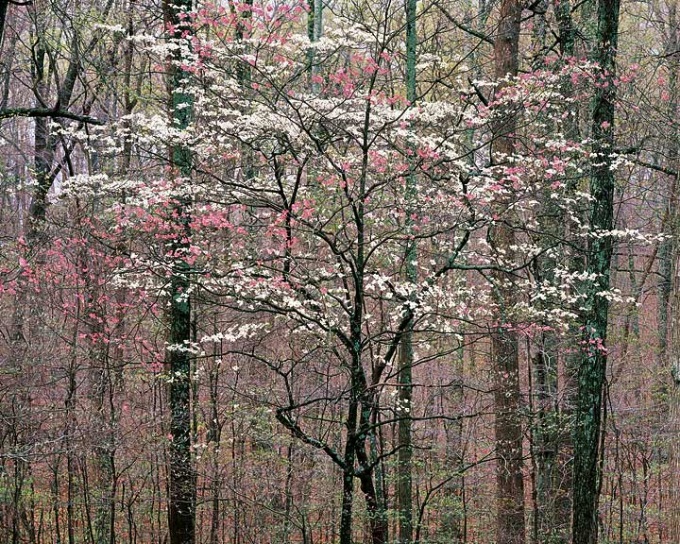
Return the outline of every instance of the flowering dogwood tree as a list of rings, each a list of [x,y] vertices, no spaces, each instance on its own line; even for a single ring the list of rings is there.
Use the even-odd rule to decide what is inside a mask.
[[[433,416],[392,394],[400,387],[399,353],[407,333],[412,337],[414,384],[429,361],[448,356],[469,340],[500,331],[529,337],[546,330],[565,333],[582,301],[583,272],[559,265],[539,283],[531,272],[536,258],[568,251],[562,239],[545,236],[537,215],[546,200],[577,236],[588,236],[581,212],[589,205],[589,195],[571,189],[583,175],[588,154],[584,145],[563,136],[575,104],[601,75],[597,66],[584,62],[558,63],[500,81],[470,81],[465,67],[424,51],[419,53],[419,70],[437,75],[419,88],[417,102],[405,97],[403,16],[392,7],[368,20],[359,6],[341,5],[325,35],[311,42],[305,30],[306,4],[232,4],[229,9],[212,4],[178,14],[184,29],[170,44],[149,43],[160,62],[168,54],[188,77],[181,78],[182,94],[191,98],[193,117],[178,125],[164,116],[129,116],[136,145],[154,154],[166,144],[191,151],[191,178],[164,175],[141,180],[109,178],[83,179],[71,186],[81,194],[89,187],[101,195],[127,194],[125,202],[110,204],[121,236],[137,241],[118,270],[122,281],[177,299],[177,265],[182,262],[185,295],[199,305],[217,305],[229,327],[169,344],[168,351],[198,362],[219,345],[220,356],[241,359],[275,377],[277,385],[259,400],[294,438],[323,452],[339,471],[343,488],[339,531],[342,544],[352,542],[356,484],[365,501],[373,544],[388,542],[388,504],[382,489],[382,467],[402,446],[382,439],[381,429],[407,419],[418,428]],[[513,144],[503,157],[489,155],[508,117],[514,118]],[[513,234],[508,248],[496,241],[499,230]],[[307,375],[313,384],[300,388],[296,377]],[[417,242],[417,259],[404,249]],[[463,415],[441,414],[435,417],[457,419]]]

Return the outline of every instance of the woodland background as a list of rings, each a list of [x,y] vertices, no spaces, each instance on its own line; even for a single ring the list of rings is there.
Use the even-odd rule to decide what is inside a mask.
[[[443,543],[680,543],[680,284],[677,265],[680,31],[676,0],[507,0],[305,1],[0,0],[0,541],[10,543]]]

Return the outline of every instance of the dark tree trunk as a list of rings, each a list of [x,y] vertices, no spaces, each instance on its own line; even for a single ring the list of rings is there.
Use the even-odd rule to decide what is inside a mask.
[[[398,544],[411,544],[413,531],[412,494],[412,457],[413,453],[412,438],[412,392],[413,388],[412,369],[414,362],[413,337],[413,326],[410,322],[402,338],[399,356],[398,374],[399,392],[398,400],[400,410],[398,428],[398,464],[396,490],[399,518]],[[416,80],[417,43],[416,25],[417,7],[416,0],[407,0],[405,5],[406,11],[406,96],[411,106],[415,105],[417,97]],[[407,281],[415,285],[418,279],[416,266],[417,254],[415,241],[412,237],[406,243],[404,258]],[[413,161],[409,158],[409,174],[406,180],[406,201],[408,208],[406,212],[408,233],[413,232],[410,218],[413,212],[410,208],[416,195],[416,178]],[[415,151],[413,143],[409,142],[410,148]]]
[[[185,347],[191,340],[191,307],[189,293],[190,284],[189,279],[190,268],[181,256],[188,247],[190,236],[190,196],[180,196],[174,204],[173,217],[181,234],[171,243],[175,258],[170,285],[170,298],[168,342],[171,348],[168,352],[169,371],[172,378],[169,390],[169,400],[171,416],[170,431],[172,442],[170,448],[168,523],[170,544],[193,544],[195,540],[196,481],[191,450],[191,358]],[[169,81],[170,107],[172,120],[176,128],[180,130],[187,128],[192,118],[192,99],[184,90],[189,75],[177,65],[183,60],[179,48],[171,60]],[[163,5],[164,16],[167,27],[175,29],[168,37],[172,40],[181,40],[183,33],[189,30],[181,14],[192,10],[192,0],[166,0]],[[191,151],[184,145],[174,144],[170,150],[170,161],[176,174],[184,178],[191,177],[192,163]]]
[[[573,544],[593,544],[597,542],[597,516],[601,477],[600,463],[602,454],[601,442],[605,373],[607,360],[606,343],[609,305],[607,298],[598,294],[609,290],[613,241],[611,236],[598,236],[590,239],[588,246],[587,272],[597,278],[589,284],[583,319],[583,349],[578,374],[578,389],[576,405],[576,423],[574,435],[573,519],[572,536]],[[602,69],[601,84],[596,87],[593,103],[592,120],[594,162],[591,167],[591,193],[593,200],[590,218],[590,232],[609,231],[613,228],[613,207],[615,175],[611,168],[614,139],[615,87],[614,81],[620,0],[600,0],[597,7],[598,18],[597,43],[594,59]]]
[[[4,35],[4,31],[7,13],[9,4],[9,0],[0,0],[0,48],[2,45]]]
[[[347,431],[347,441],[345,446],[344,459],[346,464],[342,474],[343,482],[343,491],[341,507],[340,532],[340,544],[352,544],[354,487],[355,440],[357,420],[358,403],[353,391],[350,395],[350,399],[346,423]]]
[[[680,360],[678,356],[680,344],[680,294],[678,282],[677,258],[679,225],[678,220],[678,200],[680,188],[677,171],[680,165],[680,128],[678,121],[680,90],[680,29],[678,25],[677,2],[669,2],[668,7],[665,51],[669,53],[666,57],[669,99],[667,109],[667,117],[672,125],[662,130],[668,138],[668,146],[666,151],[668,171],[675,172],[669,181],[666,206],[662,222],[662,231],[669,236],[660,242],[658,254],[659,263],[658,300],[658,349],[660,366],[666,369],[662,386],[666,393],[668,413],[663,415],[667,418],[664,427],[668,429],[670,437],[667,447],[670,479],[668,489],[667,534],[670,542],[680,542],[680,490],[675,476],[680,470],[680,446],[676,437],[680,420]]]

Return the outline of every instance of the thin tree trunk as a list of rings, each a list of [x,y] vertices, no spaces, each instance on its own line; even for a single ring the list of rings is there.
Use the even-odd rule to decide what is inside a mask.
[[[398,444],[399,449],[396,491],[399,515],[399,531],[398,540],[399,544],[408,544],[412,541],[413,527],[412,498],[412,408],[412,369],[414,361],[413,340],[413,327],[411,322],[403,335],[398,363],[399,403]],[[414,106],[417,98],[416,79],[417,42],[416,26],[417,6],[416,0],[406,0],[406,93],[410,106]],[[406,242],[406,248],[404,257],[407,282],[417,284],[417,272],[416,263],[417,255],[415,241],[410,237]],[[407,236],[411,236],[411,208],[416,191],[416,178],[412,159],[406,181],[406,218]],[[410,141],[410,148],[414,147]]]
[[[533,453],[536,465],[536,504],[534,541],[556,543],[560,533],[558,525],[559,520],[556,508],[556,497],[558,493],[557,462],[557,450],[559,429],[558,424],[558,415],[555,409],[557,393],[557,350],[554,334],[550,332],[541,334],[541,343],[533,358],[534,386],[537,422],[533,434]]]
[[[212,477],[213,481],[211,483],[212,501],[209,544],[218,544],[221,524],[221,494],[222,480],[220,471],[221,467],[219,456],[221,452],[221,431],[222,427],[219,416],[219,389],[220,367],[219,357],[222,351],[222,344],[215,344],[213,354],[212,367],[208,373],[209,385],[209,420],[207,426],[207,441],[211,446],[212,452],[211,463]],[[218,331],[217,315],[214,324],[214,332]]]
[[[339,532],[340,544],[352,544],[352,538],[353,524],[354,478],[355,446],[354,442],[356,433],[358,403],[353,390],[350,394],[348,413],[346,421],[347,433],[347,438],[344,455],[345,468],[343,472],[343,491],[341,507],[341,515]]]
[[[412,465],[411,418],[410,411],[412,407],[412,374],[413,356],[412,335],[411,331],[407,331],[402,340],[399,361],[399,391],[398,400],[399,404],[398,443],[399,450],[398,455],[398,466],[396,488],[396,495],[399,513],[399,544],[409,544],[412,539],[413,524],[412,507]]]

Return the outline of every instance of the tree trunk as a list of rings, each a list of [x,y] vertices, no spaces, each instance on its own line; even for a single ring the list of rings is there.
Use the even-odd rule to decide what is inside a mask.
[[[658,288],[659,306],[658,310],[659,330],[659,356],[661,367],[667,369],[663,385],[670,383],[668,394],[668,431],[669,483],[668,537],[671,542],[680,542],[680,489],[676,476],[680,468],[680,447],[677,438],[680,422],[680,336],[677,331],[680,326],[680,287],[678,283],[676,263],[677,255],[677,236],[680,231],[678,223],[678,178],[677,171],[680,164],[680,131],[678,125],[678,70],[680,70],[680,40],[677,15],[677,5],[675,1],[670,0],[667,24],[667,41],[665,49],[672,54],[667,57],[669,80],[668,120],[672,123],[667,153],[670,170],[677,173],[670,179],[667,203],[662,226],[664,233],[670,235],[659,243],[659,281]]]
[[[413,340],[413,326],[410,322],[401,341],[398,369],[399,394],[398,453],[398,467],[396,491],[399,516],[399,531],[398,540],[399,544],[408,544],[412,541],[413,527],[412,498],[412,421],[411,417],[412,405],[412,369],[414,361]],[[406,0],[406,95],[411,107],[416,103],[416,76],[417,42],[416,26],[417,6],[416,0]],[[415,264],[417,257],[415,241],[409,237],[406,242],[404,259],[407,282],[417,284],[417,269]],[[407,236],[411,236],[411,201],[415,198],[416,182],[413,161],[409,159],[409,173],[406,180],[406,203],[409,207],[406,211]],[[409,157],[416,156],[413,152]],[[414,146],[410,143],[412,150]]]
[[[323,29],[323,0],[308,0],[308,6],[307,31],[310,42],[315,43],[322,37]],[[318,73],[319,67],[315,60],[316,54],[315,48],[309,47],[308,54],[309,76],[311,83],[310,87],[313,93],[318,93],[319,89],[319,84],[313,81],[313,77]]]
[[[0,47],[1,49],[4,36],[4,31],[6,20],[8,8],[10,0],[0,0]]]
[[[341,514],[339,534],[340,540],[340,544],[352,544],[353,521],[354,481],[354,477],[355,447],[354,443],[356,431],[357,413],[357,408],[358,404],[353,392],[351,392],[347,420],[346,419],[347,435],[347,441],[345,446],[344,459],[346,465],[342,475],[343,481],[343,491],[341,507]]]
[[[522,443],[523,439],[520,411],[520,393],[518,343],[517,333],[504,326],[512,318],[507,313],[515,305],[516,297],[511,275],[500,272],[494,275],[494,286],[495,301],[498,307],[497,323],[491,337],[492,359],[495,381],[494,407],[495,415],[495,436],[497,460],[496,478],[497,482],[497,514],[496,537],[498,544],[523,544],[525,540],[525,516]],[[522,5],[518,0],[501,0],[499,28],[494,44],[495,77],[498,82],[508,76],[516,76],[519,66],[519,57],[518,53]],[[515,152],[514,134],[517,124],[514,112],[508,112],[507,116],[493,127],[492,162],[501,165]],[[490,234],[492,244],[507,257],[508,263],[514,259],[514,253],[511,248],[515,243],[515,233],[506,220],[494,227]],[[497,88],[497,94],[502,93],[505,85],[501,82]]]
[[[600,471],[603,398],[607,358],[606,345],[609,304],[607,298],[599,294],[610,289],[610,269],[613,250],[612,236],[599,236],[589,239],[586,270],[594,279],[588,287],[582,320],[582,352],[578,373],[578,385],[574,439],[573,519],[572,536],[573,544],[593,544],[597,542],[597,517],[601,477]],[[619,0],[600,0],[597,7],[598,15],[597,42],[594,59],[602,69],[602,84],[596,87],[593,101],[592,122],[594,160],[591,166],[591,178],[590,191],[593,201],[590,217],[590,232],[608,232],[613,228],[613,204],[615,184],[615,175],[611,168],[614,139],[614,123],[616,87],[614,83],[615,61],[618,34]]]
[[[190,233],[190,197],[181,195],[174,204],[173,214],[180,234],[171,243],[174,257],[173,271],[170,283],[170,298],[168,342],[168,360],[171,379],[169,395],[171,417],[170,432],[171,436],[169,484],[168,527],[171,544],[194,544],[195,538],[196,479],[191,450],[191,360],[186,345],[191,341],[191,307],[189,293],[189,278],[190,268],[181,256],[189,246]],[[189,75],[178,66],[183,60],[180,47],[173,54],[170,66],[169,88],[171,116],[175,129],[182,130],[188,127],[192,114],[192,99],[184,89]],[[192,0],[164,0],[163,8],[166,27],[174,29],[168,39],[180,41],[184,33],[189,31],[182,15],[192,10]],[[184,179],[191,177],[192,163],[191,152],[185,145],[173,144],[170,150],[170,161],[176,174]]]

